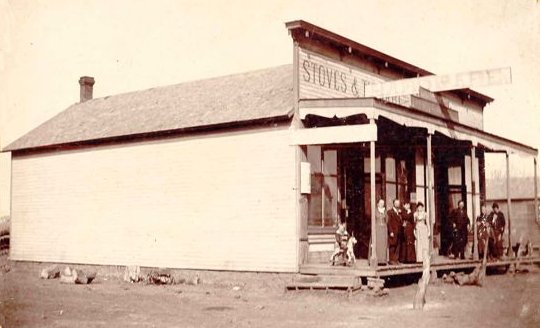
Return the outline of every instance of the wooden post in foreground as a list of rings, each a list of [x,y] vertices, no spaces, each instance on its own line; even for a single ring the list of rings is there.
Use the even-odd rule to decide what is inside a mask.
[[[426,302],[425,300],[425,296],[429,282],[430,278],[430,273],[431,255],[428,250],[423,250],[423,272],[421,277],[418,283],[418,289],[415,295],[413,303],[413,309],[423,310],[424,306]]]

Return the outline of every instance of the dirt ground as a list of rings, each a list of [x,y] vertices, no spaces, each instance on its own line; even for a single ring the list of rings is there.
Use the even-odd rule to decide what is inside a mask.
[[[38,278],[39,271],[47,265],[35,263],[7,263],[5,259],[0,264],[0,326],[5,327],[261,327],[504,327],[540,327],[540,269],[535,266],[528,267],[531,272],[512,275],[488,275],[485,287],[463,287],[440,283],[430,284],[427,294],[427,303],[424,311],[412,310],[412,301],[416,288],[415,284],[390,288],[388,296],[376,297],[362,290],[349,298],[341,291],[285,291],[285,284],[292,279],[292,275],[245,273],[180,271],[188,279],[198,274],[201,280],[200,285],[185,285],[161,286],[125,283],[121,279],[122,267],[98,270],[96,281],[88,285],[63,285],[57,280],[42,280]]]

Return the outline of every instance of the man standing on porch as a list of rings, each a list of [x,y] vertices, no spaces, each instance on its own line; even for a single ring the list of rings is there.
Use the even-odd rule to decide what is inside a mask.
[[[387,212],[388,226],[388,234],[389,256],[389,264],[398,264],[400,249],[402,226],[402,220],[401,216],[400,203],[399,199],[394,199],[393,203],[393,207]]]
[[[464,207],[464,200],[459,200],[458,204],[458,208],[454,209],[450,214],[449,219],[452,231],[453,241],[451,251],[455,258],[465,259],[464,251],[467,242],[468,230],[470,222],[466,211]]]

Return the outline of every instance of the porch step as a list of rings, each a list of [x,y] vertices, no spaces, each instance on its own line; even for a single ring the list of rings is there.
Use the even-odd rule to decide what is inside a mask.
[[[321,263],[319,264],[325,263],[325,264],[329,263],[330,258],[333,252],[334,251],[311,251],[309,252],[308,253],[308,263]]]
[[[361,279],[359,276],[351,275],[303,275],[301,274],[294,277],[292,281],[286,286],[287,290],[312,289],[321,289],[325,290],[332,289],[343,289],[352,292],[360,289],[362,285]]]

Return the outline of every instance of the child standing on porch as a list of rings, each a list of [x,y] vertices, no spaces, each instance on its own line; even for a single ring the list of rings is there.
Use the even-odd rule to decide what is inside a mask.
[[[339,254],[343,254],[347,247],[348,236],[346,220],[342,222],[338,223],[338,227],[335,233],[335,236],[334,251],[330,258],[330,262],[333,266],[336,258]]]
[[[336,240],[335,247],[339,248],[346,247],[347,239],[348,241],[347,223],[345,221],[339,223],[335,235]]]

